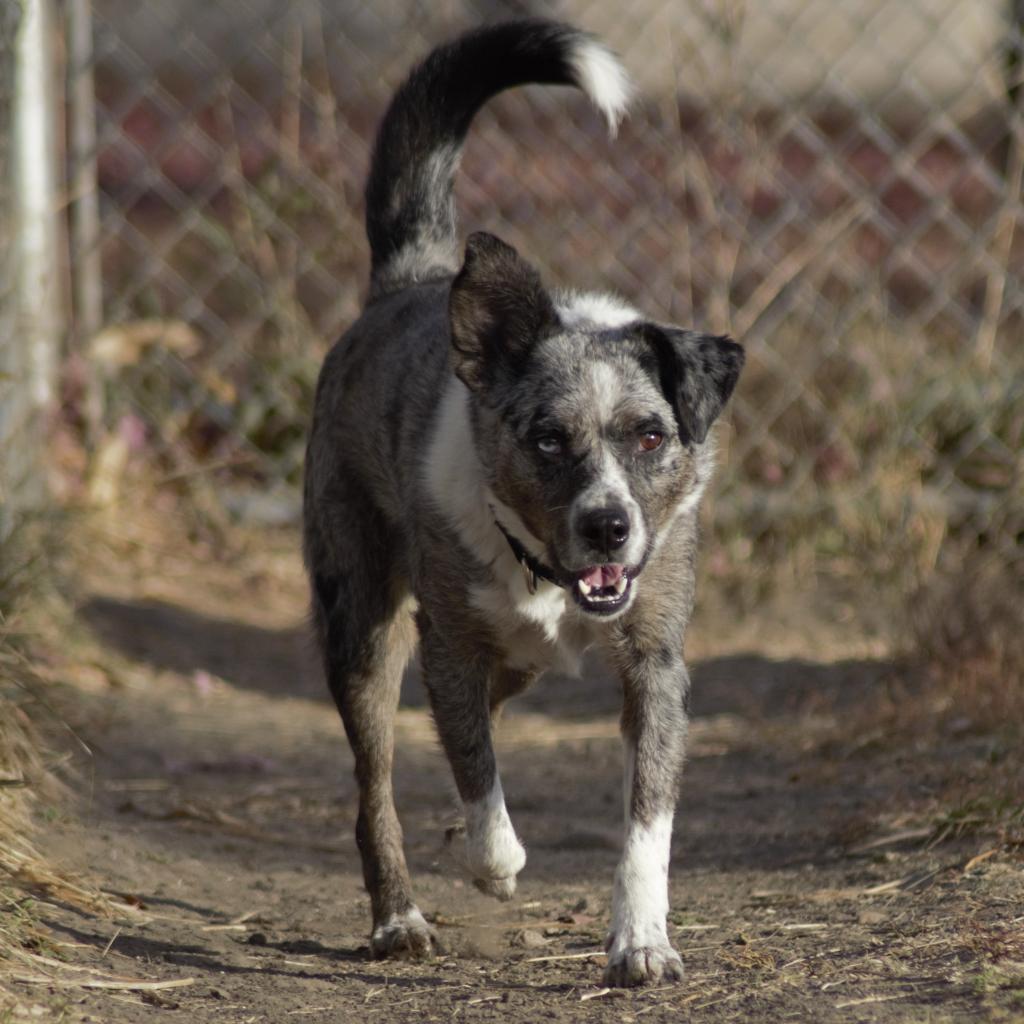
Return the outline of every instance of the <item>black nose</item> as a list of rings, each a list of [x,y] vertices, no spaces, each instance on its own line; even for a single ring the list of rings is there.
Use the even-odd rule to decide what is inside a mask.
[[[610,556],[625,544],[629,536],[629,522],[626,514],[623,510],[615,508],[606,508],[589,511],[580,517],[577,531],[592,549]]]

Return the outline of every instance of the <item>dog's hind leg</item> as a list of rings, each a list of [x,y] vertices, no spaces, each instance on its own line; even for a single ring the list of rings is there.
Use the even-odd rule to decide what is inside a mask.
[[[351,544],[343,573],[318,571],[313,574],[315,610],[329,687],[339,710],[354,756],[359,795],[356,839],[361,857],[365,884],[371,899],[373,926],[370,949],[375,957],[396,956],[428,957],[438,948],[437,937],[413,902],[411,885],[402,847],[402,832],[394,804],[392,785],[394,722],[402,675],[416,642],[410,597],[392,584],[382,545]],[[379,564],[366,564],[375,550]]]
[[[448,851],[481,891],[506,901],[514,894],[517,875],[525,865],[526,854],[515,833],[506,808],[491,737],[492,688],[504,685],[519,689],[528,679],[504,678],[487,656],[479,654],[480,646],[467,643],[466,650],[474,650],[473,655],[459,654],[450,638],[450,631],[435,629],[422,611],[419,617],[423,673],[440,739],[446,752],[463,805],[465,824],[447,833]]]

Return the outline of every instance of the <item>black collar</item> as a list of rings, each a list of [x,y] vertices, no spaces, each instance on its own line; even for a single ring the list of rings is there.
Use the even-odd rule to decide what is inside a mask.
[[[536,593],[539,578],[560,587],[563,585],[552,569],[533,556],[519,540],[511,534],[495,515],[495,523],[506,539],[513,554],[521,566],[528,590],[531,595]]]

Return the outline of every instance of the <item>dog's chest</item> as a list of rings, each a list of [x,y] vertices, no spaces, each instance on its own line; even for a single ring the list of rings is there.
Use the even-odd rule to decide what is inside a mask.
[[[471,593],[471,602],[477,610],[483,613],[505,655],[505,664],[514,669],[542,671],[551,669],[570,675],[579,675],[582,655],[594,641],[593,626],[579,615],[568,594],[558,587],[542,582],[535,594],[530,594],[520,576],[519,579],[500,579],[488,584],[474,587]]]

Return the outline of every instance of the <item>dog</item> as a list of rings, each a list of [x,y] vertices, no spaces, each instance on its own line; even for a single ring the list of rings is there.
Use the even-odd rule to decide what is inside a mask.
[[[603,112],[612,135],[632,96],[621,64],[599,40],[567,24],[527,19],[478,29],[432,51],[397,91],[379,128],[366,187],[366,226],[372,257],[366,309],[326,357],[317,388],[304,485],[304,556],[311,584],[313,619],[329,686],[353,751],[359,798],[356,839],[372,907],[371,955],[430,957],[440,945],[414,901],[392,790],[394,719],[404,669],[419,642],[423,680],[464,811],[464,825],[448,832],[448,848],[482,891],[508,900],[527,858],[507,812],[492,743],[492,722],[501,705],[546,670],[577,671],[585,649],[599,647],[622,681],[626,838],[614,881],[605,984],[619,987],[681,979],[683,965],[666,932],[671,831],[687,726],[689,684],[682,644],[693,601],[698,505],[712,470],[714,445],[710,429],[734,388],[743,363],[743,348],[730,339],[654,322],[610,296],[551,291],[519,252],[489,233],[473,233],[460,253],[451,186],[474,113],[497,92],[529,82],[576,86]]]

